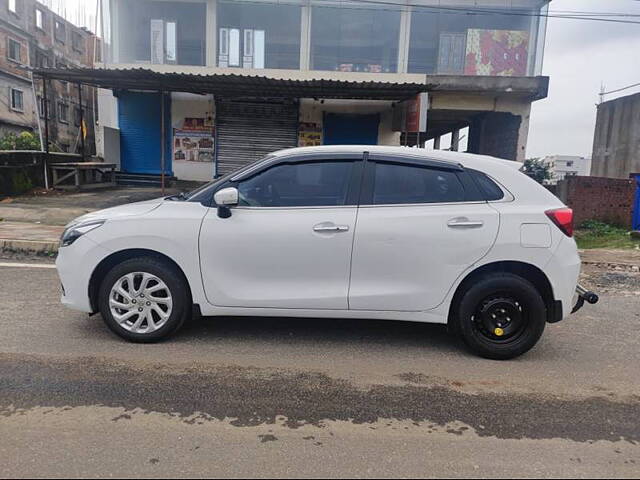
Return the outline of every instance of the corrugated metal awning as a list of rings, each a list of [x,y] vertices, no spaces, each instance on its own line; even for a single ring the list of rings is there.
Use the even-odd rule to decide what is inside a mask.
[[[56,68],[58,69],[35,69],[34,75],[45,78],[89,85],[96,87],[109,89],[188,92],[190,93],[211,94],[227,97],[266,97],[299,98],[352,99],[366,99],[398,101],[407,99],[428,89],[428,84],[412,83],[399,83],[366,81],[362,82],[352,81],[319,79],[305,80],[280,79],[263,76],[232,74],[197,74],[158,72],[145,68],[122,69]]]

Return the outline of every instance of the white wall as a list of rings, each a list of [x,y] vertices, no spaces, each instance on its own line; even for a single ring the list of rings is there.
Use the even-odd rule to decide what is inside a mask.
[[[117,98],[113,96],[112,91],[107,89],[98,89],[97,94],[98,110],[99,114],[98,123],[96,127],[96,150],[97,156],[104,158],[107,162],[119,164],[120,158],[110,158],[109,152],[115,150],[105,146],[105,137],[104,128],[119,129],[118,114],[118,105]],[[119,145],[117,150],[119,151]]]

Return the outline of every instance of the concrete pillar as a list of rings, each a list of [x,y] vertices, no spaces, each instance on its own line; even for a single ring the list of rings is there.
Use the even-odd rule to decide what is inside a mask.
[[[206,49],[206,66],[211,67],[216,67],[217,65],[216,61],[217,55],[217,40],[218,36],[217,29],[217,0],[207,0],[206,9],[206,31],[205,35]]]
[[[301,10],[300,57],[300,70],[307,71],[305,70],[310,70],[310,54],[311,50],[310,46],[311,38],[311,22],[312,8],[308,3],[302,6]]]
[[[483,154],[511,160],[517,160],[524,157],[524,147],[526,144],[526,135],[521,139],[522,134],[521,129],[523,121],[521,116],[509,113],[497,112],[489,112],[477,115],[473,120],[469,128],[468,152],[472,153]]]
[[[404,6],[401,11],[400,26],[398,50],[397,71],[399,73],[407,73],[408,68],[409,48],[411,21],[411,15],[412,11],[410,6]]]
[[[460,129],[457,129],[452,132],[451,149],[450,147],[451,151],[459,151],[460,137]]]

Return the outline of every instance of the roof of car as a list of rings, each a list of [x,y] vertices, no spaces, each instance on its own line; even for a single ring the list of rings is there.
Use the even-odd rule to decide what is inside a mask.
[[[345,153],[351,153],[368,152],[372,154],[377,154],[393,156],[405,156],[409,155],[414,158],[424,157],[427,160],[434,160],[463,166],[471,168],[477,168],[481,170],[485,167],[494,167],[498,165],[502,165],[517,169],[523,165],[519,162],[501,159],[489,156],[449,151],[399,146],[355,145],[330,145],[328,146],[300,147],[281,150],[273,153],[274,156],[280,157],[284,157],[292,155],[308,155],[334,153],[338,154]]]

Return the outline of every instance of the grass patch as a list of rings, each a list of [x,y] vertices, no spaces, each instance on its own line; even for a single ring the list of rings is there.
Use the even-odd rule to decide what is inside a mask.
[[[612,249],[640,249],[640,240],[631,238],[629,230],[617,226],[594,220],[589,220],[581,224],[575,232],[575,238],[579,248],[582,249],[607,248]]]

